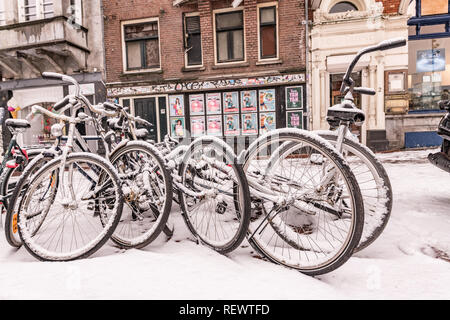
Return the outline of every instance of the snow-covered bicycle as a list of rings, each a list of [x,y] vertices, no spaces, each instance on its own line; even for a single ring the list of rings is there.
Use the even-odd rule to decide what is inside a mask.
[[[365,122],[365,114],[361,109],[357,108],[354,102],[354,93],[370,95],[375,95],[376,91],[370,88],[355,87],[355,83],[351,77],[354,67],[362,56],[375,51],[384,50],[405,46],[407,40],[403,38],[398,38],[384,41],[374,46],[367,47],[359,51],[350,64],[344,76],[340,91],[344,98],[342,102],[329,108],[327,115],[327,120],[333,131],[322,131],[317,133],[332,143],[340,153],[342,153],[354,174],[360,187],[364,202],[365,221],[362,237],[355,251],[359,251],[367,247],[379,237],[387,225],[392,210],[393,194],[391,184],[387,172],[371,150],[364,145],[348,130],[352,124],[361,125]]]

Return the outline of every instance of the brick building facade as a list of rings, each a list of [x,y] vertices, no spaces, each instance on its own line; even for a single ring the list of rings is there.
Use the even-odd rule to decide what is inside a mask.
[[[247,142],[257,135],[273,128],[289,126],[306,127],[305,92],[305,24],[305,9],[303,0],[269,1],[265,0],[223,1],[164,0],[158,1],[136,0],[131,2],[119,1],[103,1],[106,66],[106,79],[109,97],[117,99],[135,113],[147,118],[155,126],[151,131],[154,140],[161,140],[166,132],[178,137],[192,137],[203,134],[208,134],[239,139],[245,136]]]

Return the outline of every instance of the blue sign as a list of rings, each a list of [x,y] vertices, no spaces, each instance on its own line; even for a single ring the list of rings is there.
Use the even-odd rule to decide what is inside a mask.
[[[445,71],[446,66],[445,59],[445,49],[433,49],[431,50],[421,50],[417,52],[417,60],[416,71],[417,73],[428,72]]]

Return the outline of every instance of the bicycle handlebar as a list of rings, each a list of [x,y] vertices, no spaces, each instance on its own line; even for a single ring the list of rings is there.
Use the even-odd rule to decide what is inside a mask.
[[[357,53],[353,60],[350,64],[343,79],[343,81],[340,90],[342,94],[345,92],[345,87],[354,85],[350,79],[350,76],[353,70],[360,58],[364,55],[375,51],[379,51],[391,49],[399,47],[405,46],[407,42],[405,38],[393,38],[395,39],[385,40],[374,46],[371,46],[364,48]]]

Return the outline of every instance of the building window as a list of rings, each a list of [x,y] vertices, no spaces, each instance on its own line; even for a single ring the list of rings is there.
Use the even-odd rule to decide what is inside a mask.
[[[358,11],[358,8],[352,3],[347,1],[343,1],[336,4],[331,8],[330,13],[340,13],[350,11]]]
[[[82,25],[82,0],[70,0],[70,5],[69,12],[71,16],[73,22],[74,22],[79,25]]]
[[[5,5],[4,1],[6,0],[0,0],[0,26],[6,24],[5,11]]]
[[[263,7],[259,9],[260,39],[260,59],[277,58],[277,10],[275,5],[270,7]]]
[[[198,14],[190,16],[185,16],[184,24],[185,32],[185,40],[186,58],[186,62],[187,66],[197,66],[202,65],[202,55],[201,38],[200,17]]]
[[[20,18],[21,22],[27,21],[31,21],[41,19],[50,18],[54,16],[53,0],[19,0]]]
[[[443,14],[447,14],[449,11],[449,4],[448,0],[435,0],[431,1],[420,1],[421,13],[422,16],[429,15]]]
[[[243,11],[236,11],[224,13],[216,14],[215,18],[216,28],[217,56],[217,63],[243,61],[244,59],[244,38],[243,15]]]
[[[126,67],[127,71],[146,69],[160,68],[160,55],[159,44],[158,21],[152,21],[143,23],[124,25],[124,36],[126,51]]]

